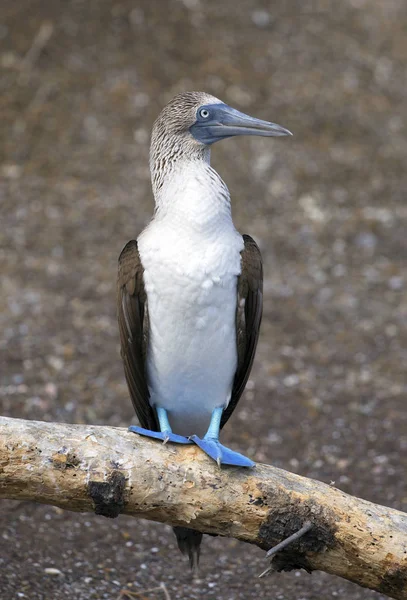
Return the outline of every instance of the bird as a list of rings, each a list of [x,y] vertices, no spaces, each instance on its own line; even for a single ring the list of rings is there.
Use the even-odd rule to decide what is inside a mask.
[[[155,207],[152,220],[136,239],[126,243],[119,257],[117,288],[117,305],[122,361],[131,398],[140,426],[130,426],[129,430],[137,434],[157,439],[165,443],[195,444],[220,465],[251,468],[255,462],[219,443],[219,433],[232,414],[244,390],[252,367],[262,318],[263,274],[260,250],[252,237],[239,234],[232,221],[230,193],[227,186],[210,164],[211,145],[226,138],[245,135],[272,137],[292,135],[290,131],[279,125],[248,116],[206,92],[183,92],[174,97],[163,109],[153,125],[150,149],[150,168]],[[183,527],[174,527],[179,549],[188,556],[192,567],[198,564],[202,533]]]

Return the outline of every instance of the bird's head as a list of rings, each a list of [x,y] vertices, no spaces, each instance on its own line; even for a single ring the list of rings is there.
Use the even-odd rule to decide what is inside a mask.
[[[215,97],[203,92],[184,92],[174,97],[164,108],[154,124],[152,141],[171,141],[172,144],[183,143],[189,146],[209,146],[216,142],[230,137],[242,135],[252,135],[270,137],[292,135],[290,131],[274,123],[261,120],[247,115],[231,107]]]

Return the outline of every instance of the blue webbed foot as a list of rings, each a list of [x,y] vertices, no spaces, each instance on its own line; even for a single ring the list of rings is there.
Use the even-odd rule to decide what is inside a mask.
[[[191,444],[192,442],[186,437],[179,435],[175,434],[168,430],[161,432],[154,431],[142,428],[138,426],[129,426],[128,431],[135,433],[148,437],[161,440],[165,443],[170,442],[182,444]]]
[[[252,467],[256,464],[248,458],[224,446],[215,438],[204,438],[202,439],[195,435],[192,435],[189,439],[199,446],[205,453],[218,463],[219,467],[223,464],[244,467]]]

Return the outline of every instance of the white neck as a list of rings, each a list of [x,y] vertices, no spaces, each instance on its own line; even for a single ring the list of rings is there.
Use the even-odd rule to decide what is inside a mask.
[[[229,189],[217,173],[210,165],[210,155],[209,150],[204,156],[191,158],[183,157],[177,160],[167,172],[161,182],[161,186],[155,190],[155,198],[156,204],[155,219],[171,221],[174,225],[207,234],[219,234],[226,226],[233,227],[231,213]]]

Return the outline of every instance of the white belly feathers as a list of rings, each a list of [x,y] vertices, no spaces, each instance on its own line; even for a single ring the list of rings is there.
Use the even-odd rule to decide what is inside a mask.
[[[225,221],[224,230],[216,235],[203,235],[189,229],[182,230],[172,221],[155,219],[139,238],[138,246],[144,270],[144,281],[147,294],[150,332],[147,359],[147,373],[152,405],[160,406],[166,409],[174,432],[183,435],[205,435],[214,407],[227,405],[230,399],[233,380],[237,365],[236,332],[235,326],[238,276],[242,270],[240,253],[243,248],[243,240],[230,221]]]

